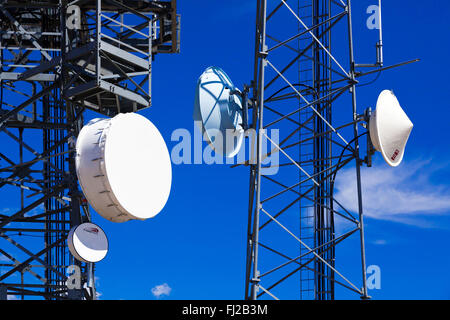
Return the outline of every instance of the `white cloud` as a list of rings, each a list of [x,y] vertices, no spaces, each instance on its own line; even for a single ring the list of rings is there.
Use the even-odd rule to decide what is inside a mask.
[[[379,240],[375,240],[371,242],[372,244],[377,245],[386,245],[387,243],[387,241],[383,239],[377,239]]]
[[[94,276],[94,281],[96,289],[96,298],[99,299],[100,299],[100,297],[104,294],[101,292],[97,291],[98,287],[99,289],[100,283],[99,284],[100,277],[96,276]]]
[[[24,215],[24,217],[31,217],[35,215],[44,213],[45,212],[45,208],[44,204],[41,204],[39,205],[28,212],[27,211]]]
[[[158,285],[152,288],[151,291],[154,296],[158,299],[163,295],[169,296],[172,290],[172,289],[167,283],[163,283],[165,284]]]
[[[7,295],[7,300],[19,300],[19,298],[17,296],[13,295]]]
[[[450,211],[450,185],[436,184],[431,181],[432,176],[441,169],[436,165],[433,169],[431,161],[417,161],[412,163],[405,163],[396,168],[391,168],[384,165],[377,165],[371,168],[362,168],[362,192],[365,216],[376,219],[388,220],[417,225],[423,224],[415,219],[433,215],[437,216]],[[357,212],[357,193],[354,167],[338,172],[336,184],[336,199],[352,212]],[[425,223],[424,227],[429,226]]]
[[[37,206],[24,214],[24,217],[31,217],[35,215],[44,213],[45,212],[45,208],[44,204],[41,204]],[[13,214],[19,211],[21,209],[18,207],[10,207],[8,208],[4,208],[0,209],[0,214],[9,215]]]
[[[11,260],[4,255],[2,254],[0,254],[0,261],[6,262],[10,262]]]

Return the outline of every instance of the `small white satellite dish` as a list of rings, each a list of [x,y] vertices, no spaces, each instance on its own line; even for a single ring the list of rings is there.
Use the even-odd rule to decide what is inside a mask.
[[[103,230],[95,224],[91,223],[84,223],[73,227],[70,231],[68,237],[68,246],[71,253],[76,259],[82,262],[91,262],[93,263],[101,261],[106,255],[108,251],[108,240]]]
[[[201,123],[200,129],[204,135],[205,139],[217,153],[230,158],[236,155],[239,151],[243,142],[244,134],[242,111],[242,100],[232,82],[225,72],[219,68],[215,67],[208,67],[200,77],[198,81],[195,100],[193,118],[196,123]]]
[[[383,90],[380,95],[377,102],[376,109],[372,114],[370,118],[369,125],[370,137],[373,145],[376,150],[381,152],[385,160],[390,166],[395,167],[399,165],[403,159],[405,148],[407,142],[413,127],[413,124],[401,107],[396,97],[392,91],[388,90]]]
[[[109,220],[115,222],[123,222],[133,219],[143,220],[154,217],[163,209],[169,197],[172,179],[171,162],[168,150],[163,138],[157,128],[146,118],[135,113],[125,113],[106,119],[94,119],[82,128],[76,143],[76,169],[80,184],[86,198],[97,213]]]

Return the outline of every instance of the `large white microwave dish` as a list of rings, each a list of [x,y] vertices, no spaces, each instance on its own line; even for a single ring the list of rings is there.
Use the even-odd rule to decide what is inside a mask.
[[[399,165],[403,160],[406,144],[413,128],[413,124],[401,107],[398,100],[392,91],[388,90],[383,90],[379,96],[377,103],[375,112],[372,113],[369,123],[370,137],[375,149],[381,152],[385,160],[390,166],[395,167]]]
[[[76,143],[76,168],[79,181],[85,197],[97,213],[109,220],[115,222],[123,222],[134,219],[143,220],[154,217],[162,210],[166,203],[170,194],[172,177],[171,162],[168,150],[163,138],[158,130],[147,118],[135,113],[124,113],[108,119],[94,119],[82,128]]]
[[[197,84],[193,116],[195,122],[200,125],[200,129],[204,135],[205,139],[216,152],[229,158],[234,157],[239,151],[243,142],[244,134],[242,112],[242,98],[236,93],[236,89],[229,77],[224,71],[216,67],[208,67],[200,77]]]
[[[103,230],[98,226],[92,223],[84,223],[73,227],[70,231],[67,239],[69,250],[74,257],[79,261],[84,262],[89,262],[93,263],[98,262],[105,258],[108,251],[108,240]]]

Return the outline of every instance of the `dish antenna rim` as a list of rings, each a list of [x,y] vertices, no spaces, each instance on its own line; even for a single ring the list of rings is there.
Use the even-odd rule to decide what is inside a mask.
[[[377,100],[376,109],[370,116],[369,123],[369,133],[370,139],[375,149],[381,153],[386,163],[392,167],[397,167],[402,163],[404,156],[407,142],[414,126],[413,124],[401,106],[393,90],[383,90],[379,95]],[[396,143],[395,150],[389,154],[387,149],[389,149]],[[390,117],[389,118],[385,117],[387,112],[391,112]],[[397,127],[395,129],[393,119],[396,123]],[[386,141],[388,136],[389,141]]]
[[[74,258],[81,262],[90,263],[96,263],[101,261],[105,258],[109,251],[109,240],[107,235],[101,227],[91,222],[85,222],[80,224],[76,225],[71,228],[67,237],[67,241],[69,250]],[[74,241],[74,238],[78,229],[83,226],[87,226],[95,228],[99,230],[101,235],[105,236],[102,240],[106,243],[106,248],[98,251],[104,251],[103,257],[102,255],[100,259],[93,259],[95,258],[90,259],[84,255],[87,254],[79,252],[80,248],[79,247],[77,251],[77,247]],[[82,240],[78,236],[79,242],[83,244]],[[84,246],[87,247],[87,245]],[[95,249],[90,249],[93,250]]]
[[[228,158],[234,157],[241,149],[245,134],[243,115],[244,110],[241,91],[234,85],[231,79],[228,75],[222,68],[215,66],[210,66],[204,70],[197,82],[193,116],[194,120],[202,123],[200,129],[204,138],[208,144],[215,152]],[[216,82],[222,85],[222,88],[214,88],[207,89],[203,86],[210,85]],[[214,104],[201,94],[206,92],[215,99]],[[227,142],[230,138],[233,139],[233,148],[228,150]],[[217,143],[215,138],[218,131],[222,138],[221,144]],[[217,79],[207,79],[212,73]],[[226,130],[233,130],[233,136],[229,135],[230,131]],[[236,136],[238,141],[234,144],[234,140]],[[219,93],[212,91],[221,91]]]

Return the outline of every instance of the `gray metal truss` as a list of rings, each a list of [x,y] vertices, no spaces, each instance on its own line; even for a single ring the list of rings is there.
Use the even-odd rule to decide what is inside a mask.
[[[252,127],[257,130],[257,163],[250,166],[250,193],[248,211],[248,225],[245,299],[313,299],[322,300],[335,299],[335,286],[347,289],[363,299],[369,298],[367,290],[363,211],[360,168],[369,159],[360,159],[360,141],[367,131],[359,132],[362,118],[357,112],[356,92],[360,77],[383,70],[381,56],[381,40],[377,47],[379,55],[376,64],[356,65],[354,57],[351,0],[257,0],[254,79],[252,85],[253,94]],[[345,166],[354,166],[356,174],[356,188],[357,214],[353,213],[335,198],[334,185],[337,173]],[[346,273],[345,262],[337,260],[340,243],[354,237],[360,249],[355,252],[356,264],[360,264],[361,276]],[[268,165],[263,161],[274,152],[279,152],[278,174],[266,176],[263,171]],[[280,141],[277,143],[270,138],[270,128],[279,130]],[[331,39],[338,39],[341,54],[335,57]],[[346,231],[338,232],[335,228],[338,223],[346,226]],[[370,67],[370,71],[358,72],[356,67]],[[270,148],[263,150],[264,140],[269,140]],[[342,48],[346,48],[346,53],[342,55]]]
[[[71,227],[90,220],[89,206],[78,187],[74,159],[74,141],[83,124],[83,114],[87,108],[109,116],[122,112],[132,112],[151,106],[151,67],[156,53],[178,53],[180,20],[176,12],[176,1],[91,0],[67,1],[3,1],[0,5],[0,196],[2,200],[0,207],[0,299],[8,296],[52,299],[96,299],[94,265],[78,262],[69,254],[66,238]],[[68,265],[78,265],[81,270],[82,289],[69,291],[66,285]],[[80,8],[80,23],[74,28],[67,25],[69,5]]]

